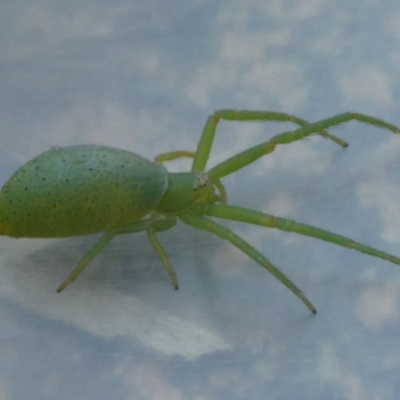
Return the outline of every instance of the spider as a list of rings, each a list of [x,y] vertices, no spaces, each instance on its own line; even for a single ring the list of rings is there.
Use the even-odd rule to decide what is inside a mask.
[[[177,277],[165,251],[155,234],[172,228],[178,219],[198,230],[207,231],[230,243],[267,270],[299,298],[313,314],[317,310],[298,287],[254,247],[232,231],[217,222],[213,218],[231,220],[301,234],[332,243],[392,262],[400,266],[400,258],[342,236],[305,224],[253,210],[228,204],[226,191],[221,179],[243,168],[263,156],[273,152],[278,145],[289,144],[316,133],[346,148],[347,143],[325,130],[331,127],[354,120],[398,133],[400,128],[382,120],[360,113],[344,113],[313,123],[285,113],[242,110],[219,110],[209,116],[195,152],[181,150],[158,155],[153,162],[129,151],[97,145],[82,145],[52,149],[27,162],[15,172],[0,192],[0,234],[15,237],[32,237],[41,238],[77,236],[105,232],[56,290],[60,292],[70,284],[115,235],[146,231],[149,239],[171,278],[174,288],[179,289]],[[219,120],[232,121],[266,121],[289,122],[296,124],[299,128],[278,134],[266,141],[235,155],[204,172],[209,156]],[[193,158],[191,171],[184,173],[169,173],[162,163],[182,157]]]

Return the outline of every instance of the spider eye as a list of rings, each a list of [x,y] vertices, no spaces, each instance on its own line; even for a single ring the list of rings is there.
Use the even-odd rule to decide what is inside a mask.
[[[198,172],[197,174],[196,172],[195,180],[193,188],[194,191],[196,191],[207,186],[209,180],[208,179],[208,175],[204,172]]]

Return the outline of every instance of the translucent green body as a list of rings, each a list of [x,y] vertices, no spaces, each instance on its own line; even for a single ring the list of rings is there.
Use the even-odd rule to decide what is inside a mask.
[[[167,189],[168,181],[168,173],[165,167],[154,163],[136,154],[124,150],[101,146],[89,145],[82,145],[63,148],[55,148],[32,159],[15,172],[0,192],[0,234],[16,237],[68,237],[103,232],[127,223],[139,220],[154,209]]]

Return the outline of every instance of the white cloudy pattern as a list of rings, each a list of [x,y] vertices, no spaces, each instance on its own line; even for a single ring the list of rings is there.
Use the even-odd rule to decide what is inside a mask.
[[[226,223],[294,281],[315,305],[319,313],[314,318],[297,298],[264,270],[226,243],[182,225],[159,236],[179,276],[180,290],[174,292],[167,275],[144,235],[127,235],[113,240],[65,293],[57,295],[55,289],[96,239],[92,237],[63,240],[0,239],[0,299],[1,327],[0,398],[59,399],[277,399],[337,399],[356,400],[397,399],[399,395],[400,268],[396,265],[313,239],[274,230]],[[286,112],[314,122],[346,111],[364,112],[400,126],[400,5],[397,1],[255,0],[214,1],[206,0],[90,1],[70,2],[34,0],[3,3],[0,15],[0,136],[0,176],[3,184],[23,162],[54,146],[94,143],[129,149],[149,158],[176,149],[194,150],[208,115],[219,108],[252,109]],[[278,146],[275,152],[224,180],[232,203],[321,227],[400,256],[400,138],[373,127],[353,122],[330,130],[351,144],[346,150],[316,135],[288,146]],[[208,167],[294,126],[286,123],[220,123]],[[186,170],[191,165],[185,160],[170,165],[171,170]]]

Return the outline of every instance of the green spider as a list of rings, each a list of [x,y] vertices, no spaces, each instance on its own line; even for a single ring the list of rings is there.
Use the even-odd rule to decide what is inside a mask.
[[[295,284],[270,262],[267,258],[239,236],[209,217],[237,221],[309,236],[377,257],[400,265],[400,258],[319,228],[245,208],[227,204],[227,193],[220,179],[243,168],[261,157],[274,151],[277,145],[292,143],[313,134],[318,134],[335,142],[343,147],[348,146],[346,142],[328,133],[326,129],[353,120],[369,124],[398,133],[400,129],[389,123],[360,113],[346,113],[312,123],[285,113],[254,111],[219,110],[208,118],[199,142],[196,152],[178,151],[161,154],[152,162],[134,153],[110,147],[91,145],[83,145],[52,149],[32,159],[15,172],[0,192],[0,234],[15,237],[48,238],[77,236],[105,232],[56,290],[60,292],[73,282],[87,265],[115,235],[146,231],[150,241],[170,276],[174,287],[178,290],[178,280],[166,253],[155,233],[169,230],[177,223],[177,218],[196,229],[209,232],[229,242],[266,269],[299,298],[313,314],[317,310]],[[222,162],[204,173],[219,120],[234,121],[267,121],[292,122],[300,127],[281,133]],[[182,157],[194,158],[190,173],[169,173],[162,163]]]

